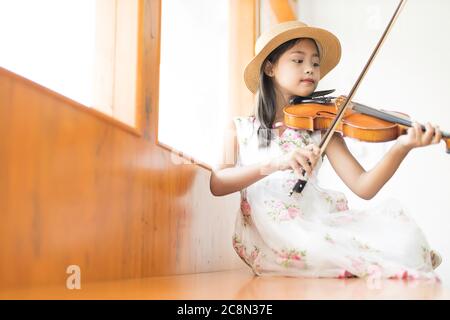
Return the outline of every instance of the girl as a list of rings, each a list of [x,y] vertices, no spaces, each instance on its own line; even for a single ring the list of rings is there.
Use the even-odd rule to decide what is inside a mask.
[[[440,262],[440,257],[432,252],[423,233],[412,219],[397,202],[390,200],[366,210],[348,209],[346,196],[340,192],[319,187],[316,176],[322,162],[318,148],[323,132],[290,129],[283,126],[283,110],[292,96],[309,96],[314,92],[320,79],[335,67],[340,59],[341,49],[339,41],[334,35],[325,30],[308,26],[298,20],[277,25],[259,38],[256,44],[256,55],[245,69],[244,78],[248,89],[257,95],[256,115],[235,118],[232,125],[233,135],[226,143],[225,155],[233,154],[233,163],[224,162],[211,174],[210,189],[215,196],[223,196],[237,191],[241,191],[241,208],[236,220],[233,246],[239,256],[258,276],[267,274],[308,277],[363,277],[372,275],[385,278],[437,278],[433,270]],[[373,198],[395,172],[404,158],[412,149],[438,143],[442,136],[438,127],[427,124],[425,134],[416,122],[406,135],[400,136],[392,147],[372,170],[366,171],[350,153],[340,133],[335,133],[325,153],[337,174],[356,195],[367,200]],[[289,194],[304,169],[309,181],[302,193]]]

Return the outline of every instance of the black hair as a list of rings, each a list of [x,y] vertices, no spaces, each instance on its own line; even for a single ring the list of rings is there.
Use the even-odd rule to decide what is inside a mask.
[[[259,87],[257,95],[256,110],[256,116],[259,120],[260,126],[257,131],[259,148],[265,148],[269,147],[272,139],[272,129],[275,119],[277,106],[276,103],[276,93],[271,78],[265,74],[264,70],[267,63],[269,62],[274,65],[278,60],[282,54],[297,44],[302,38],[295,38],[282,44],[272,51],[264,61],[261,66],[259,78]]]

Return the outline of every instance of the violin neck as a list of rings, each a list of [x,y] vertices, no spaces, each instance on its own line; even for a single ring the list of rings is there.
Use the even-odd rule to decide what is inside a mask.
[[[387,113],[365,105],[356,102],[352,102],[353,106],[354,104],[353,110],[362,114],[365,114],[383,120],[393,123],[401,124],[408,127],[412,127],[412,121]],[[450,139],[450,133],[442,132],[442,137],[446,139]],[[427,130],[424,125],[421,125],[423,131]]]

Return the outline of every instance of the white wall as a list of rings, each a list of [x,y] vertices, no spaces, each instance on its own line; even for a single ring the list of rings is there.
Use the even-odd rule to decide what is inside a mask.
[[[409,0],[363,82],[354,100],[373,107],[404,112],[421,123],[429,121],[440,125],[443,130],[450,132],[450,102],[447,97],[450,87],[450,59],[446,59],[450,48],[450,18],[450,0]],[[427,237],[432,248],[440,252],[443,258],[443,263],[437,270],[445,286],[450,287],[450,201],[450,155],[445,153],[443,141],[441,144],[414,150],[409,154],[393,177],[375,197],[368,202],[355,197],[334,172],[328,162],[324,163],[320,175],[323,186],[346,192],[352,207],[363,207],[391,196],[401,201],[422,228]],[[383,0],[298,0],[299,19],[309,24],[329,30],[336,34],[341,41],[343,53],[340,65],[322,80],[319,89],[336,88],[336,94],[348,94],[366,62],[394,11],[398,1]],[[358,142],[346,139],[350,149],[366,170],[371,169],[389,148],[394,143],[372,144]]]
[[[159,109],[158,137],[159,141],[212,166],[216,163],[221,151],[224,127],[228,105],[228,68],[229,64],[228,53],[228,45],[229,11],[228,0],[213,1],[205,0],[173,0],[162,2]]]

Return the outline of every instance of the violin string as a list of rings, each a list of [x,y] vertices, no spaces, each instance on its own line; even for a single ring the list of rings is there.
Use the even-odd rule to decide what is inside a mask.
[[[412,121],[405,119],[399,117],[382,111],[375,108],[370,107],[360,103],[352,102],[354,106],[354,110],[360,113],[372,116],[389,122],[396,123],[400,124],[405,126],[412,127]],[[441,131],[443,138],[450,138],[449,133]],[[425,125],[419,124],[424,132],[426,129]]]

